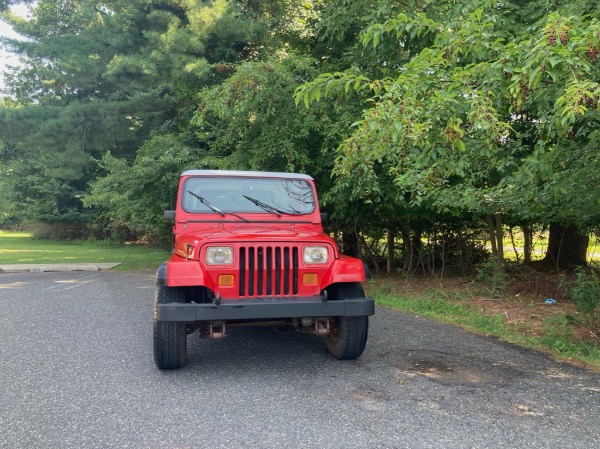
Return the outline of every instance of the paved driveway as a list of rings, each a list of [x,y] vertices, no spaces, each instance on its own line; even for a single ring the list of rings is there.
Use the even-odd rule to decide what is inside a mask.
[[[189,365],[176,372],[160,372],[153,366],[151,341],[152,274],[116,272],[0,274],[0,448],[402,448],[600,448],[600,375],[549,360],[546,356],[417,317],[380,309],[371,320],[371,332],[365,353],[359,360],[344,362],[331,359],[320,339],[309,335],[282,334],[266,329],[232,329],[227,340],[202,342],[194,335],[189,344]]]

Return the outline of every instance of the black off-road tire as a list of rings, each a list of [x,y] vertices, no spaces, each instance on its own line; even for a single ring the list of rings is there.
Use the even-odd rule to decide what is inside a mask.
[[[330,319],[331,330],[326,338],[328,349],[332,356],[341,360],[345,360],[358,358],[363,352],[365,347],[368,335],[368,316],[352,316],[348,317],[334,317]],[[354,298],[364,298],[364,292],[360,283],[347,283],[334,285],[328,289],[329,296],[329,300],[338,300]]]
[[[154,360],[157,367],[162,370],[178,369],[184,366],[187,360],[187,324],[179,322],[171,322],[157,321],[158,305],[177,302],[182,303],[186,301],[185,289],[162,286],[157,286],[155,291],[154,308],[153,331]]]

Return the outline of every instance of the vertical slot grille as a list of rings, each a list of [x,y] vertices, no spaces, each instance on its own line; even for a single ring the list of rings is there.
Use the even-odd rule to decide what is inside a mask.
[[[298,294],[299,258],[299,247],[279,246],[251,246],[239,248],[239,296],[271,296],[294,295]]]
[[[292,251],[292,261],[293,269],[292,274],[293,290],[294,294],[297,294],[298,290],[299,265],[299,251],[297,247],[294,247]]]
[[[281,294],[281,249],[282,248],[279,247],[275,248],[275,295],[278,296]]]
[[[239,251],[239,296],[245,296],[246,282],[246,276],[247,272],[246,267],[246,248],[240,248]]]
[[[259,268],[257,271],[257,295],[262,296],[263,294],[264,270]],[[257,263],[257,267],[264,267],[264,248],[259,247],[257,251],[258,252]]]

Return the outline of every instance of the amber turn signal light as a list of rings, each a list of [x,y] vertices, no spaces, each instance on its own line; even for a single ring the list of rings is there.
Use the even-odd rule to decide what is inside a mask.
[[[220,286],[224,286],[228,287],[230,286],[234,286],[235,282],[235,278],[234,275],[219,275],[218,278],[218,285]]]
[[[316,273],[304,273],[303,276],[302,280],[304,285],[316,285],[318,282],[318,277]]]

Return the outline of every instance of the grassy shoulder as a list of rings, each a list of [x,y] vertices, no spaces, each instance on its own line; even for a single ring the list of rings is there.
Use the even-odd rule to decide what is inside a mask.
[[[129,244],[121,245],[101,242],[83,241],[71,241],[33,240],[30,233],[24,232],[0,231],[0,264],[66,263],[120,262],[121,264],[115,269],[126,270],[156,269],[159,265],[169,258],[171,252],[135,244]]]
[[[545,304],[543,298],[512,296],[495,300],[487,295],[481,295],[481,288],[477,285],[462,279],[438,280],[420,278],[414,279],[380,277],[369,283],[366,290],[369,296],[373,297],[378,305],[460,326],[470,331],[488,336],[492,336],[525,347],[550,353],[555,359],[583,365],[600,371],[600,346],[596,340],[590,338],[586,330],[569,323],[565,316],[573,313],[573,305],[566,301],[551,305]]]

